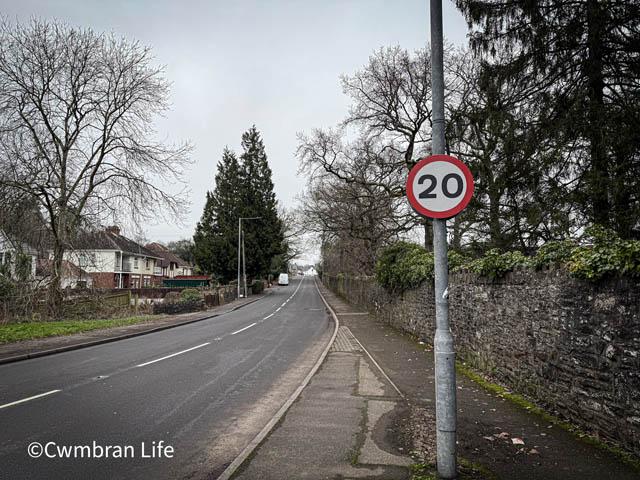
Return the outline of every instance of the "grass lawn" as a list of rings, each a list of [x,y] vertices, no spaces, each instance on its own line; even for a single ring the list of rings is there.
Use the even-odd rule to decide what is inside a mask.
[[[145,316],[97,320],[60,321],[44,322],[35,322],[0,325],[0,343],[7,343],[22,340],[64,335],[104,328],[108,328],[136,324],[151,320],[162,316],[160,315]]]

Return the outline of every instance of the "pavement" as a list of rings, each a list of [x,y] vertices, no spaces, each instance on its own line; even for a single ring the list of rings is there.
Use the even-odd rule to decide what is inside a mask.
[[[266,438],[238,469],[232,478],[245,480],[258,479],[411,479],[414,472],[408,466],[417,463],[416,456],[435,466],[435,404],[433,354],[430,346],[378,322],[366,312],[358,311],[317,282],[320,291],[335,312],[340,325],[337,337],[323,364],[298,399]],[[457,375],[457,397],[458,419],[457,441],[460,478],[483,479],[569,480],[574,479],[640,479],[640,472],[607,451],[579,439],[562,428],[484,388],[464,376]],[[435,478],[432,466],[419,474],[426,478]],[[523,444],[513,444],[516,437]]]
[[[232,302],[203,311],[177,315],[159,317],[146,322],[125,326],[95,330],[75,334],[0,344],[0,364],[9,363],[93,346],[160,331],[221,316],[253,303],[272,293],[273,289],[268,289],[260,294],[236,299]]]

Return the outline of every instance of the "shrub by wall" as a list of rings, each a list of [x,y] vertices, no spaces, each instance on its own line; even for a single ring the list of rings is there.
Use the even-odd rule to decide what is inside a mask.
[[[163,314],[172,315],[195,312],[205,309],[205,304],[204,300],[189,300],[187,301],[153,303],[153,314]]]

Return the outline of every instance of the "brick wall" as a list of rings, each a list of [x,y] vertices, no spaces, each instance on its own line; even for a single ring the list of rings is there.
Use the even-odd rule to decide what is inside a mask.
[[[526,269],[510,273],[503,279],[495,280],[466,273],[450,274],[450,321],[458,357],[499,379],[513,390],[530,396],[549,410],[572,422],[605,438],[618,442],[640,459],[640,279],[616,278],[597,284],[572,278],[564,269],[553,268],[540,272]],[[327,286],[360,308],[368,310],[387,323],[432,342],[435,329],[434,291],[431,282],[427,282],[418,289],[391,296],[371,278],[341,278],[329,277],[324,279]]]
[[[115,285],[114,273],[91,273],[89,274],[93,279],[93,288],[113,288],[117,285]]]

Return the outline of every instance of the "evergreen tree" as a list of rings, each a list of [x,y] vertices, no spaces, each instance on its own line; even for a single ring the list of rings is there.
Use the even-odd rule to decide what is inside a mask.
[[[278,215],[277,205],[272,178],[272,172],[268,164],[264,145],[255,125],[242,135],[242,146],[243,152],[241,156],[244,182],[244,198],[243,212],[245,217],[261,217],[260,220],[244,222],[243,227],[245,234],[246,264],[248,277],[263,276],[269,273],[273,257],[283,253],[283,241],[282,222]]]
[[[470,204],[453,222],[453,243],[458,249],[461,242],[457,239],[465,234],[467,244],[479,252],[494,248],[505,250],[516,249],[526,252],[534,250],[542,241],[567,238],[571,233],[568,223],[572,211],[560,195],[566,193],[554,187],[559,181],[571,181],[569,173],[559,172],[555,166],[560,155],[554,142],[541,143],[529,127],[531,119],[539,116],[540,106],[530,100],[517,81],[492,74],[483,67],[483,63],[468,51],[458,51],[448,69],[451,79],[448,84],[449,100],[447,104],[447,147],[450,153],[464,160],[471,170],[474,180],[474,193]]]
[[[270,272],[273,257],[283,253],[284,240],[282,230],[282,223],[278,214],[271,169],[268,164],[263,142],[255,126],[241,136],[243,152],[239,161],[234,153],[225,148],[222,160],[218,165],[218,172],[215,178],[215,189],[207,194],[207,199],[201,219],[196,228],[193,251],[194,259],[199,267],[205,272],[214,274],[219,280],[226,282],[236,278],[237,273],[238,237],[238,218],[243,217],[260,217],[260,220],[242,221],[244,237],[247,278],[263,276]]]
[[[531,120],[530,128],[536,129],[541,141],[550,137],[563,138],[568,151],[557,163],[574,172],[576,197],[580,202],[582,211],[589,221],[613,227],[622,237],[640,237],[640,107],[640,5],[636,2],[617,0],[514,0],[507,2],[496,0],[455,0],[471,27],[476,27],[471,36],[472,44],[478,52],[488,53],[490,58],[500,51],[512,52],[509,62],[494,62],[494,71],[511,76],[528,85],[535,101],[544,106],[544,115]]]
[[[218,165],[218,169],[215,179],[215,186],[213,192],[207,192],[207,199],[201,219],[198,223],[195,231],[193,253],[195,262],[205,272],[214,274],[219,280],[226,282],[236,277],[237,273],[237,259],[238,251],[237,247],[238,235],[237,231],[238,219],[243,214],[243,171],[234,153],[225,148],[222,159]]]

